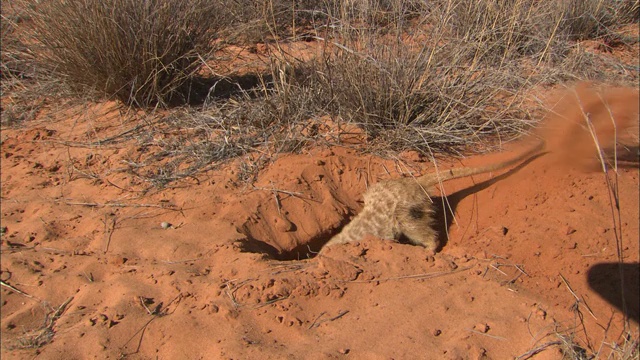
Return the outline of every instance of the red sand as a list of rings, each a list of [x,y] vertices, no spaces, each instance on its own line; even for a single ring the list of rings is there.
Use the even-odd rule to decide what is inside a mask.
[[[254,189],[233,182],[234,165],[207,173],[199,182],[146,194],[121,189],[136,188],[126,173],[109,173],[132,149],[69,148],[56,141],[84,139],[87,131],[102,139],[128,126],[103,115],[27,124],[26,128],[2,131],[1,163],[2,201],[2,279],[1,303],[2,359],[34,358],[162,359],[415,359],[508,359],[541,347],[535,359],[562,359],[559,346],[545,346],[560,340],[557,334],[573,335],[578,346],[609,354],[614,343],[624,344],[624,325],[619,296],[616,233],[621,237],[631,335],[638,340],[638,164],[620,164],[615,184],[620,194],[620,226],[602,170],[585,171],[584,162],[594,165],[591,136],[574,124],[584,121],[575,100],[564,100],[545,128],[571,127],[571,131],[547,133],[549,152],[506,174],[490,174],[445,183],[443,190],[456,213],[444,248],[432,258],[423,248],[370,238],[359,243],[329,248],[325,256],[307,259],[309,250],[315,250],[358,210],[367,182],[400,175],[395,162],[362,155],[344,148],[318,149],[303,155],[284,155],[260,173]],[[638,91],[616,88],[602,93],[627,136],[632,152],[637,150]],[[612,132],[606,129],[609,114],[594,90],[584,87],[576,91],[586,103],[602,144],[613,149]],[[53,323],[53,340],[38,349],[16,349],[19,340],[31,335],[68,299]],[[465,159],[463,165],[476,165],[501,160],[524,148],[525,144],[503,153]],[[408,155],[404,163],[423,174],[433,165]],[[124,207],[86,206],[79,203],[110,203],[134,205]],[[441,169],[461,163],[438,164]],[[31,296],[15,293],[6,284]],[[161,222],[174,224],[163,230]]]

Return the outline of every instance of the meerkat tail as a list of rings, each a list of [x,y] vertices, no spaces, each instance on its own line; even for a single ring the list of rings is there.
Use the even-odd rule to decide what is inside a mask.
[[[443,171],[441,172],[433,172],[417,178],[418,183],[425,188],[429,188],[441,182],[458,178],[470,176],[485,173],[502,169],[530,158],[538,153],[545,146],[545,142],[541,141],[539,144],[523,153],[511,159],[480,167],[461,167]]]

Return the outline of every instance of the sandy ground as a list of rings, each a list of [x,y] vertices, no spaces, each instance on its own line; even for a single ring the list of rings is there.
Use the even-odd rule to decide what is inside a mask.
[[[362,193],[373,181],[433,171],[433,164],[410,151],[395,161],[364,155],[346,147],[320,148],[298,155],[282,155],[260,173],[254,187],[235,180],[238,169],[235,163],[161,190],[144,193],[128,174],[109,171],[140,149],[99,147],[85,148],[64,146],[64,141],[86,141],[88,134],[103,139],[134,125],[116,121],[117,111],[93,118],[71,116],[28,124],[24,128],[3,130],[1,153],[2,210],[1,297],[2,359],[120,359],[506,359],[510,358],[561,359],[563,341],[605,356],[638,336],[638,192],[637,135],[631,135],[630,149],[619,148],[619,172],[607,172],[619,192],[619,212],[614,208],[606,178],[595,159],[592,136],[575,126],[585,108],[595,123],[603,147],[614,149],[608,113],[614,114],[620,131],[638,126],[638,90],[612,89],[602,96],[610,106],[605,108],[594,91],[578,88],[582,106],[573,100],[561,101],[546,126],[547,151],[515,169],[447,182],[433,192],[434,207],[454,210],[438,212],[443,247],[434,257],[420,247],[368,237],[357,243],[332,247],[316,257],[318,249],[362,208]],[[479,165],[505,159],[530,145],[509,146],[505,152],[437,164],[441,170],[460,165]],[[624,322],[623,307],[630,321]]]

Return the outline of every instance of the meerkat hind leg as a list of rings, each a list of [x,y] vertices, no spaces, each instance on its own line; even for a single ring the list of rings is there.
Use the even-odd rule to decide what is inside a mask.
[[[398,219],[400,230],[402,233],[412,244],[421,246],[434,251],[438,248],[437,232],[433,229],[432,218],[433,209],[427,204],[417,204],[408,208],[398,209]]]

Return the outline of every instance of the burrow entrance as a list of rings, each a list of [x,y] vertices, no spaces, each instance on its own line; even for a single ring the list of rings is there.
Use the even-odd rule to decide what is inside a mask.
[[[331,238],[339,233],[346,224],[350,221],[351,217],[345,217],[343,221],[336,227],[327,230],[317,235],[288,251],[280,251],[266,241],[257,238],[246,233],[246,239],[240,241],[240,245],[241,251],[245,252],[266,254],[271,259],[282,261],[294,261],[314,258],[320,250]]]

